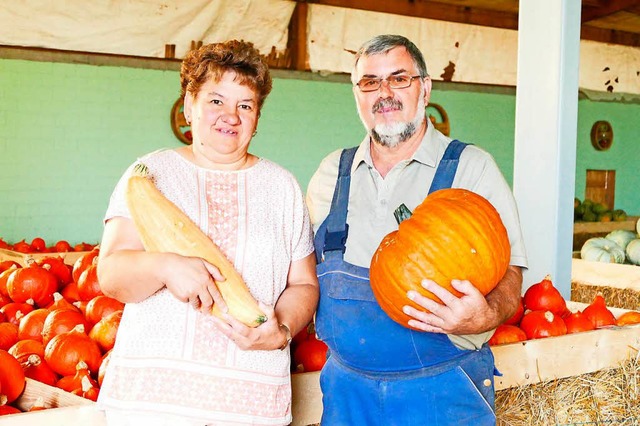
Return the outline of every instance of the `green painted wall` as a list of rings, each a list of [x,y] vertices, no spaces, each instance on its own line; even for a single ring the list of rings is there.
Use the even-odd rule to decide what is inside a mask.
[[[102,231],[102,217],[114,185],[126,167],[138,156],[159,148],[180,146],[169,126],[169,112],[178,95],[178,73],[174,71],[0,59],[0,236],[10,242],[41,236],[50,242],[65,238],[73,244],[83,241],[98,242]],[[364,133],[356,111],[350,85],[346,83],[278,78],[266,103],[251,150],[284,166],[295,174],[304,188],[322,157],[334,149],[359,143]],[[579,107],[576,195],[582,199],[584,192],[585,172],[586,168],[617,169],[616,206],[635,214],[640,213],[640,198],[634,193],[640,185],[637,162],[640,157],[639,128],[640,105],[580,100]],[[515,97],[510,90],[491,88],[438,85],[431,100],[444,106],[450,118],[453,136],[483,147],[493,154],[508,180],[512,181]],[[597,152],[590,146],[589,133],[592,122],[606,118],[614,126],[615,142],[609,152]]]

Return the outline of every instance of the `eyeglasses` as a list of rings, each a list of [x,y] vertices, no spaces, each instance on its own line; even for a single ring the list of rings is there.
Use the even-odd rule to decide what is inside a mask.
[[[391,89],[401,89],[409,87],[412,83],[413,80],[421,77],[419,75],[415,76],[411,76],[406,74],[399,74],[397,75],[391,75],[385,78],[363,78],[356,83],[356,84],[362,92],[368,92],[377,91],[381,87],[382,81],[386,81]]]

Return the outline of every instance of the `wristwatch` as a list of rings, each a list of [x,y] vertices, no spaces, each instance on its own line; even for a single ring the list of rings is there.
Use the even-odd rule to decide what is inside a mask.
[[[291,332],[289,328],[286,324],[282,323],[278,326],[285,331],[286,335],[286,339],[282,345],[279,349],[281,350],[285,350],[288,346],[292,340],[292,336]]]

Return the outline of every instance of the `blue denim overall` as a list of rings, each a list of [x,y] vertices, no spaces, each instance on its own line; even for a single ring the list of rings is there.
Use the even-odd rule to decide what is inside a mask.
[[[320,300],[316,318],[316,333],[329,347],[327,362],[321,373],[320,382],[323,395],[322,425],[376,426],[447,425],[495,425],[493,380],[494,364],[492,353],[486,345],[479,350],[462,350],[453,345],[446,335],[415,331],[397,324],[384,313],[376,301],[369,284],[369,269],[344,262],[345,246],[348,234],[347,213],[350,183],[350,172],[356,148],[342,151],[338,178],[329,215],[316,234],[315,243],[318,260],[317,272],[320,284]],[[456,172],[460,154],[467,144],[457,141],[451,141],[438,168],[429,192],[450,187]]]

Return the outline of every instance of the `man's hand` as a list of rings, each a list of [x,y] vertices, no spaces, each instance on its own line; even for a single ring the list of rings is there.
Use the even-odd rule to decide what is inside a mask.
[[[427,312],[404,305],[403,311],[414,318],[407,323],[411,326],[422,331],[452,334],[478,334],[494,329],[516,312],[521,295],[522,273],[521,267],[510,265],[502,278],[491,292],[484,296],[467,280],[452,280],[450,285],[462,295],[458,297],[431,280],[422,280],[422,286],[442,300],[442,304],[412,291],[407,292],[407,297],[424,308]]]
[[[455,295],[431,280],[423,280],[421,284],[427,290],[439,298],[443,302],[441,304],[414,291],[408,291],[407,296],[426,310],[426,312],[407,305],[403,307],[404,313],[414,318],[408,321],[408,325],[417,329],[428,332],[452,334],[476,334],[489,330],[495,322],[495,314],[482,294],[467,280],[451,280],[451,286],[462,294],[459,298]]]

